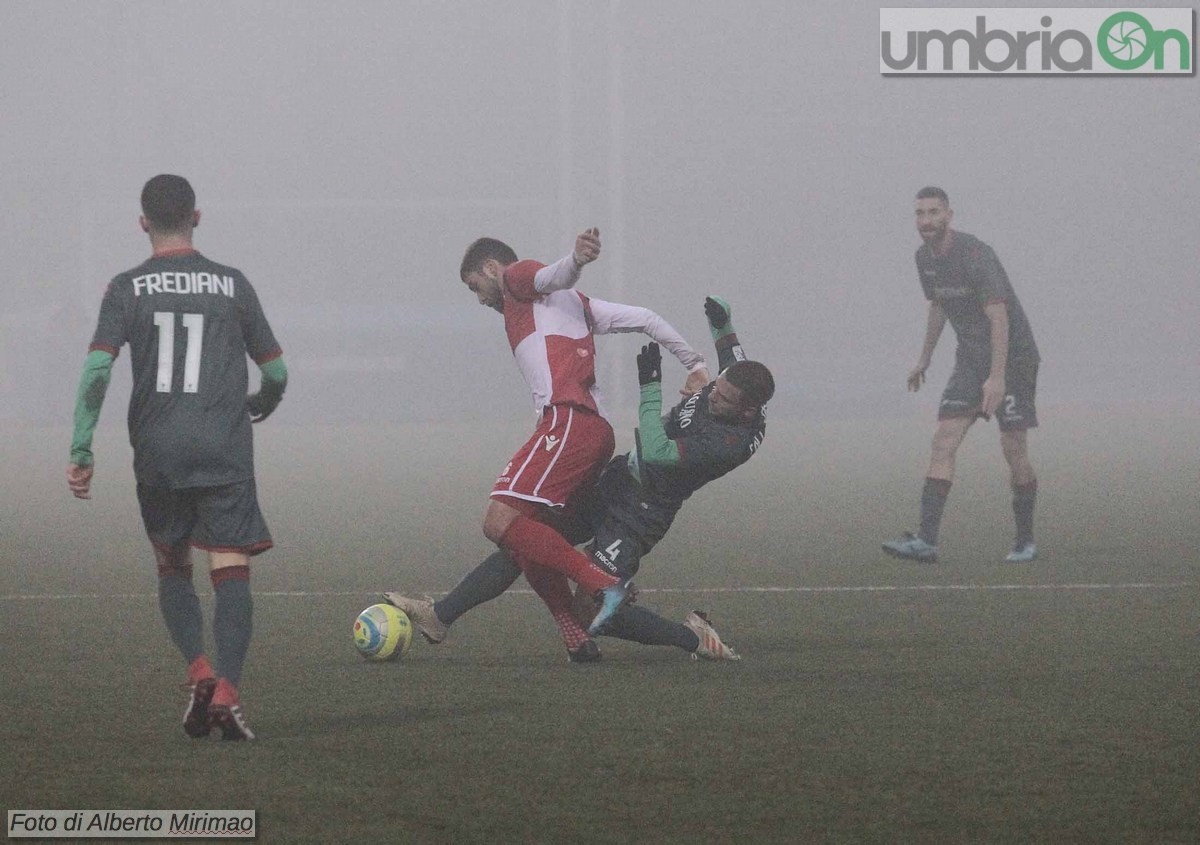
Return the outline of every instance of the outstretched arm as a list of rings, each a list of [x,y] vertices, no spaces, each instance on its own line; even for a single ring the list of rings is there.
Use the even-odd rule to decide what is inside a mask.
[[[667,436],[662,417],[661,362],[661,354],[657,343],[651,343],[644,347],[637,357],[638,373],[641,395],[638,414],[639,424],[635,432],[635,439],[638,462],[673,466],[679,463],[680,455],[678,444]]]
[[[69,487],[73,495],[82,499],[90,499],[90,486],[94,469],[94,456],[92,452],[92,441],[111,376],[114,355],[110,351],[97,349],[90,352],[86,358],[77,393],[74,415],[74,426],[67,474]]]
[[[741,345],[731,320],[732,310],[728,302],[719,297],[710,296],[705,299],[704,308],[711,334],[717,350],[719,371],[723,371],[737,361],[746,360],[746,355]]]
[[[538,294],[545,294],[573,287],[579,280],[582,268],[599,257],[601,249],[600,237],[598,228],[592,227],[579,234],[572,252],[559,260],[538,270],[534,278],[534,288]]]
[[[677,330],[658,314],[646,308],[621,304],[590,298],[589,303],[593,321],[593,333],[598,334],[639,332],[644,333],[673,354],[690,374],[699,373],[702,378],[701,387],[709,380],[705,358],[687,343]]]

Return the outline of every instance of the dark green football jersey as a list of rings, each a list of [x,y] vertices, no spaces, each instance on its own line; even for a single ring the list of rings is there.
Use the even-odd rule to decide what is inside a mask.
[[[643,492],[647,499],[677,510],[690,495],[704,485],[726,474],[749,459],[759,447],[765,435],[765,414],[761,409],[755,419],[747,424],[724,422],[713,418],[709,406],[709,395],[714,387],[711,382],[699,392],[679,402],[663,419],[666,435],[678,446],[679,458],[676,464],[666,465],[643,462],[639,468]]]
[[[971,234],[952,230],[949,234],[950,243],[944,255],[936,255],[927,243],[918,248],[915,258],[920,282],[927,299],[940,304],[957,336],[960,354],[965,354],[976,360],[990,361],[991,325],[984,311],[985,306],[993,302],[1003,302],[1006,307],[1009,325],[1008,360],[1039,361],[1039,355],[1029,323],[1004,269],[992,248]]]
[[[98,325],[90,348],[105,350],[116,356],[123,345],[130,345],[133,385],[128,413],[129,439],[133,447],[135,476],[140,484],[177,489],[231,484],[253,477],[252,429],[246,406],[248,383],[247,355],[260,365],[282,354],[251,285],[239,270],[215,263],[192,249],[157,255],[112,280],[102,301]]]

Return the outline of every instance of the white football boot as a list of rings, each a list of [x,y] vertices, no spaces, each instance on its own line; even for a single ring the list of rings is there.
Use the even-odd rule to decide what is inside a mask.
[[[731,647],[724,644],[704,613],[697,610],[689,614],[683,623],[688,628],[696,634],[699,640],[699,646],[692,654],[692,659],[703,658],[709,660],[738,660],[743,659]]]
[[[434,602],[428,595],[423,599],[415,599],[407,597],[397,592],[384,592],[383,599],[388,603],[398,608],[404,612],[427,642],[435,645],[444,641],[447,635],[448,627],[438,617],[434,609]]]

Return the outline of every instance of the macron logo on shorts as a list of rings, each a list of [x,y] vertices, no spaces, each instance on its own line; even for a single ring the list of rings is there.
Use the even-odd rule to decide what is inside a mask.
[[[545,439],[545,450],[549,452],[553,450],[558,444],[560,442],[558,437],[554,435],[547,435]]]

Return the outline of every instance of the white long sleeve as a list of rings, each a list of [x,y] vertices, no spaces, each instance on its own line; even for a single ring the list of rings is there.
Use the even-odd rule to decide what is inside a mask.
[[[572,288],[579,281],[581,274],[581,267],[575,263],[573,252],[552,264],[538,270],[534,278],[534,288],[540,294],[547,294],[554,291]]]
[[[678,332],[661,316],[647,308],[610,302],[589,297],[590,307],[594,323],[592,331],[596,334],[639,332],[646,334],[674,355],[689,373],[707,366],[704,356],[691,347]]]

